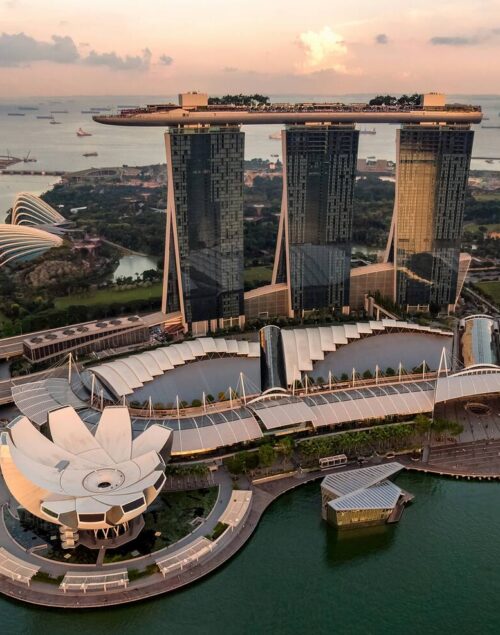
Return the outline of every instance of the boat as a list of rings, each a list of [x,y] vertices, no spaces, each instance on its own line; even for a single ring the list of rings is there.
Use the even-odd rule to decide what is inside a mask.
[[[86,157],[91,157],[98,156],[98,153],[96,152],[90,152],[86,153],[83,153],[83,156]]]
[[[107,112],[111,111],[111,108],[107,107],[91,107],[91,109],[90,110],[95,113],[96,112]]]
[[[15,112],[11,113],[8,113],[8,116],[12,116],[23,117],[25,116],[25,113]]]
[[[38,107],[34,106],[18,106],[19,110],[30,111],[35,111],[39,109]]]
[[[36,119],[53,119],[53,115],[37,115]]]
[[[360,130],[360,134],[374,135],[376,134],[376,130],[375,128],[371,129],[367,129],[365,128]]]
[[[77,130],[76,135],[79,137],[85,137],[92,136],[92,133],[91,133],[84,131],[81,127]]]
[[[22,160],[25,163],[37,162],[37,159],[33,157],[30,157],[31,151],[31,149],[28,153]]]
[[[51,120],[49,123],[53,125],[60,124],[62,123],[56,120]]]
[[[82,109],[81,114],[95,114],[95,111],[89,110],[83,110]]]
[[[2,170],[9,167],[10,166],[15,164],[21,162],[21,159],[18,158],[13,156],[7,150],[7,155],[0,155],[0,170]]]
[[[53,110],[52,109],[51,114],[68,114],[68,110]]]
[[[486,129],[500,129],[500,125],[482,125],[481,128]]]

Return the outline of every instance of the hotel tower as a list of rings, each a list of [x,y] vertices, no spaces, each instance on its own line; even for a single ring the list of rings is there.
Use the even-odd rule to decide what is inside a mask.
[[[164,313],[180,312],[183,326],[198,335],[220,328],[243,325],[243,181],[244,135],[236,124],[218,127],[200,126],[172,127],[165,135],[167,162],[167,225],[164,282],[162,309]]]
[[[273,283],[288,282],[290,315],[299,317],[312,310],[331,310],[335,308],[348,311],[353,200],[359,133],[352,124],[337,124],[315,125],[289,125],[282,133],[284,167],[282,204],[273,277]]]
[[[403,126],[397,132],[397,161],[395,207],[386,259],[394,263],[394,300],[405,310],[436,308],[453,311],[456,301],[462,228],[467,185],[474,133],[468,124],[412,124]]]

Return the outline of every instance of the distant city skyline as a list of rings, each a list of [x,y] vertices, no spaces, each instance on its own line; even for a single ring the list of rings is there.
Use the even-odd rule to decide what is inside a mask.
[[[135,0],[51,0],[50,6],[30,0],[0,0],[3,27],[0,36],[0,97],[87,95],[173,94],[191,89],[214,93],[247,92],[330,95],[371,92],[403,92],[439,90],[449,93],[491,94],[498,92],[491,80],[500,74],[500,4],[494,0],[444,0],[440,3],[418,0],[402,7],[387,0],[330,3],[326,0],[309,0],[306,13],[302,2],[277,0],[273,3],[256,0],[250,4],[237,0],[185,0],[181,4],[152,0],[142,7]]]

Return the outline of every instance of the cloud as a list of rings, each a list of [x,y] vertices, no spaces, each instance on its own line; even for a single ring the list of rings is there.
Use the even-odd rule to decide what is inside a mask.
[[[347,53],[347,48],[341,35],[334,32],[326,25],[321,31],[310,31],[304,32],[299,35],[299,43],[305,53],[305,60],[304,69],[312,71],[331,69],[341,72],[346,72],[347,70],[344,65],[338,62],[338,58],[343,58]]]
[[[345,59],[348,54],[347,46],[342,36],[326,26],[318,32],[310,31],[304,32],[299,35],[299,45],[305,53],[305,59],[302,64],[298,65],[297,71],[302,74],[312,74],[327,71],[332,71],[337,74],[348,75],[361,75],[363,71],[359,68],[353,68],[346,65]]]
[[[75,44],[71,37],[66,36],[52,35],[50,42],[39,41],[21,32],[22,33],[12,34],[2,33],[0,36],[0,66],[17,66],[38,61],[50,61],[58,63],[71,63],[75,62],[80,58]]]
[[[172,57],[165,54],[164,54],[159,57],[160,64],[169,66],[173,63],[173,59]]]
[[[476,36],[472,37],[454,36],[435,36],[429,40],[432,45],[443,46],[466,46],[475,45],[480,42]]]
[[[434,36],[429,41],[430,44],[440,46],[453,46],[457,47],[466,46],[473,46],[482,44],[500,35],[500,28],[494,28],[492,29],[484,30],[474,35],[462,36]]]
[[[222,68],[223,72],[227,73],[231,73],[238,72],[239,69],[237,67],[227,66]]]
[[[389,39],[387,35],[384,33],[380,33],[375,36],[375,42],[378,44],[384,45],[389,43]]]
[[[139,55],[133,56],[129,55],[123,56],[118,56],[115,52],[103,53],[99,53],[92,49],[87,56],[82,60],[85,64],[93,66],[105,66],[113,70],[120,70],[147,71],[150,66],[152,53],[147,47]]]

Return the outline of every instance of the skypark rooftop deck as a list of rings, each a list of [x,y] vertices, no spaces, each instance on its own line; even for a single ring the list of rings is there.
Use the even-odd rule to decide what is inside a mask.
[[[481,106],[454,104],[446,104],[442,106],[371,106],[367,104],[321,103],[271,103],[251,107],[235,105],[207,105],[183,108],[175,104],[149,105],[143,108],[123,110],[116,114],[93,116],[95,122],[111,125],[147,126],[220,125],[239,125],[327,123],[361,123],[365,124],[388,123],[424,123],[473,124],[482,122]]]

